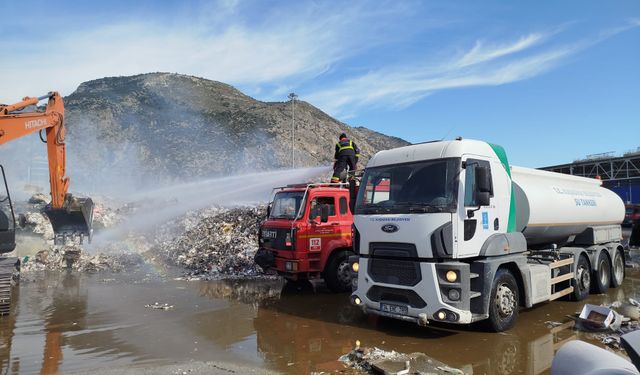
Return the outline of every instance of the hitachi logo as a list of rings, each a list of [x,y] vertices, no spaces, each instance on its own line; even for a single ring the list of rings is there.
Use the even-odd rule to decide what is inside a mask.
[[[26,121],[25,124],[25,129],[32,129],[34,128],[46,126],[48,123],[46,119],[33,119],[35,120]]]

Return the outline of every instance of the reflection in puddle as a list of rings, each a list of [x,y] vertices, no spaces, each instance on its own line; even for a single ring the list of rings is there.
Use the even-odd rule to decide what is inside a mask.
[[[578,338],[598,344],[597,338],[574,330],[565,315],[572,314],[582,307],[582,303],[559,301],[545,304],[521,313],[518,323],[511,331],[500,334],[483,332],[480,327],[433,326],[426,328],[393,320],[365,316],[348,302],[348,294],[333,294],[301,284],[286,284],[279,280],[240,280],[184,282],[157,280],[134,282],[127,280],[104,281],[104,276],[81,276],[55,272],[35,282],[22,283],[12,315],[0,318],[0,373],[35,373],[50,374],[69,371],[80,371],[98,367],[155,364],[193,360],[237,362],[294,374],[342,370],[343,366],[337,359],[352,349],[357,339],[362,345],[407,353],[420,352],[469,373],[511,374],[516,373],[547,374],[555,351],[565,342]],[[636,296],[634,289],[640,281],[637,271],[631,269],[623,287],[612,291],[608,295],[592,296],[585,302],[599,304]],[[177,307],[166,311],[147,309],[143,306],[153,302],[168,303]],[[548,329],[547,321],[568,322]]]

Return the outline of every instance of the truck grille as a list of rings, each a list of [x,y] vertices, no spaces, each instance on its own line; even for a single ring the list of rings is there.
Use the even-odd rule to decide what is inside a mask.
[[[391,288],[378,286],[372,286],[367,293],[367,297],[372,301],[377,302],[395,302],[405,304],[415,308],[423,308],[428,305],[414,290]]]
[[[287,228],[262,228],[261,233],[262,238],[263,242],[263,247],[270,249],[277,250],[293,250],[292,246],[286,246],[286,240],[287,234],[291,234],[291,229]]]
[[[421,281],[421,277],[420,264],[417,260],[417,251],[414,244],[392,243],[370,243],[370,250],[371,257],[369,262],[368,273],[375,282],[407,286],[413,286]]]

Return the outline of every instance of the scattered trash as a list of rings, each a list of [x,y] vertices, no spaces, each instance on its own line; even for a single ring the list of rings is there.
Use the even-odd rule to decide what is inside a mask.
[[[407,354],[394,351],[386,351],[376,347],[372,348],[362,348],[357,345],[352,351],[340,357],[339,360],[347,366],[356,370],[372,374],[393,374],[397,375],[412,374],[450,374],[465,375],[464,371],[449,366],[430,357],[423,353],[415,353]]]
[[[638,302],[630,298],[628,302],[620,301],[614,302],[611,306],[615,311],[624,316],[636,321],[640,320],[640,307],[638,307],[637,303]]]
[[[620,349],[620,337],[618,336],[607,335],[602,337],[601,340],[602,343],[612,348],[616,349]]]
[[[153,303],[155,304],[149,304],[145,305],[145,308],[148,308],[160,310],[169,310],[174,308],[174,305],[170,305],[166,303],[163,304],[158,302]]]
[[[560,326],[564,324],[565,323],[553,321],[546,321],[545,324],[548,328],[551,328]]]
[[[577,317],[568,316],[577,322],[576,327],[583,330],[590,331],[601,331],[606,330],[617,331],[620,327],[622,323],[623,317],[612,309],[607,307],[589,304],[585,304],[579,316]]]

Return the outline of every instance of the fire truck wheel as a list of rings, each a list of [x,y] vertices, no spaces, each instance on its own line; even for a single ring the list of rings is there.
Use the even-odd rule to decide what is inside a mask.
[[[324,276],[327,287],[333,292],[345,292],[351,290],[351,274],[350,265],[348,259],[353,253],[349,251],[343,250],[332,254],[330,259],[325,269]]]
[[[598,294],[602,294],[606,293],[610,285],[611,277],[611,267],[609,259],[605,252],[601,250],[597,263],[598,267],[595,273],[595,283],[593,283],[593,291]]]
[[[502,268],[497,271],[493,282],[489,304],[489,317],[488,322],[489,328],[493,331],[500,332],[505,331],[513,327],[517,319],[519,306],[519,292],[516,280],[512,274],[508,269]]]

